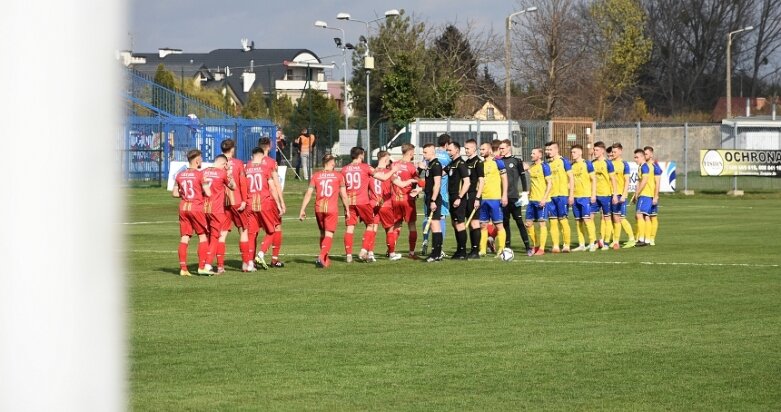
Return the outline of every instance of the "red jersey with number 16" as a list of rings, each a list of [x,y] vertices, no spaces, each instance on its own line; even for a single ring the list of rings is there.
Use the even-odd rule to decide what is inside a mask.
[[[205,213],[219,214],[224,213],[225,195],[228,179],[226,170],[209,167],[202,172],[204,182],[208,183],[210,190],[210,197],[206,198],[204,209]]]
[[[202,212],[204,203],[203,188],[203,176],[200,170],[188,168],[176,175],[175,179],[180,197],[179,211],[183,212],[187,211]]]
[[[362,163],[355,164],[351,163],[343,167],[341,171],[346,189],[349,202],[350,205],[361,205],[370,203],[369,192],[369,185],[372,184],[372,177],[374,170],[368,164]]]
[[[268,181],[270,177],[269,169],[265,168],[262,163],[248,163],[245,168],[245,172],[248,184],[248,195],[250,200],[248,203],[253,211],[260,211],[262,203],[271,197]]]
[[[338,209],[338,200],[340,189],[343,185],[343,180],[342,175],[334,171],[321,171],[314,174],[311,180],[310,187],[313,187],[315,191],[315,213],[337,213]]]

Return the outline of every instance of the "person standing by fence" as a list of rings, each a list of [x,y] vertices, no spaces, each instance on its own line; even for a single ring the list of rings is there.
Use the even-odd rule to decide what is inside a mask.
[[[311,171],[310,156],[311,152],[316,140],[314,133],[309,133],[308,129],[303,129],[301,133],[295,141],[299,145],[301,166],[303,169],[303,176],[304,180],[309,180],[310,172]]]

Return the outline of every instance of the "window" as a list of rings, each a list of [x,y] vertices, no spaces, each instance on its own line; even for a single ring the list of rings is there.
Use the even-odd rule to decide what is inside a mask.
[[[495,118],[494,108],[492,107],[488,107],[487,110],[487,120],[494,120]]]

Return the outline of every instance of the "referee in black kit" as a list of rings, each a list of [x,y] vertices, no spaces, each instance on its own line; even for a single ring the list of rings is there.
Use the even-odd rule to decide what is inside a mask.
[[[503,209],[503,225],[507,234],[506,243],[503,247],[511,248],[510,221],[511,216],[515,221],[526,249],[527,255],[531,256],[532,252],[527,231],[523,220],[522,209],[525,205],[521,203],[518,191],[518,184],[520,180],[523,192],[528,192],[528,184],[526,180],[524,165],[522,159],[512,155],[512,145],[510,139],[504,139],[499,146],[499,153],[507,171],[508,185],[508,203]],[[502,247],[500,244],[496,247]]]
[[[481,231],[479,219],[474,215],[480,206],[481,196],[484,183],[484,178],[483,163],[477,153],[477,142],[473,139],[469,139],[464,143],[465,153],[467,157],[465,162],[470,180],[470,184],[465,198],[467,202],[465,213],[468,221],[470,216],[472,216],[471,222],[465,222],[470,226],[465,229],[469,230],[470,236],[471,250],[467,256],[470,259],[480,259],[479,246],[481,238]]]
[[[462,158],[460,152],[460,144],[452,140],[447,147],[447,151],[452,160],[445,168],[445,173],[448,177],[448,190],[450,205],[450,215],[455,232],[457,247],[456,252],[452,255],[452,259],[462,260],[467,259],[466,244],[467,240],[467,236],[465,224],[467,205],[468,201],[465,197],[470,187],[470,181],[469,172],[466,166],[466,162]]]
[[[433,243],[431,253],[425,262],[436,262],[442,260],[442,248],[443,238],[441,229],[441,213],[442,201],[440,188],[441,184],[443,170],[441,164],[436,156],[434,145],[430,143],[423,146],[423,156],[427,163],[426,169],[422,171],[425,181],[424,191],[425,201],[429,209],[428,224],[430,225],[433,239]]]

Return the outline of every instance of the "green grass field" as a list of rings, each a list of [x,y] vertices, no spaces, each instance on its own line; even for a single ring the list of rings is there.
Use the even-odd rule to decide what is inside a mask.
[[[334,241],[334,265],[328,270],[314,269],[318,233],[313,218],[303,223],[293,219],[299,208],[304,185],[289,181],[286,194],[289,210],[284,224],[286,268],[240,274],[236,233],[230,234],[227,276],[179,278],[176,251],[178,233],[176,200],[162,189],[128,189],[126,222],[129,296],[130,399],[133,410],[461,410],[574,409],[653,410],[781,410],[781,262],[778,237],[781,209],[777,193],[736,198],[715,195],[694,197],[662,196],[658,246],[626,250],[524,257],[519,252],[510,264],[491,259],[430,264],[410,261],[344,264],[341,236]],[[447,250],[452,250],[452,229],[447,233]],[[195,262],[195,241],[190,248],[190,262]],[[406,229],[399,244],[406,244]]]

